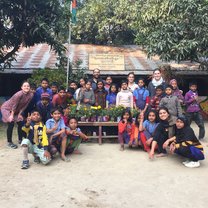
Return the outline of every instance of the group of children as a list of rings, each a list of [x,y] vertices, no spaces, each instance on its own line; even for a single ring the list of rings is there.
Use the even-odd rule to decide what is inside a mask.
[[[107,108],[113,106],[124,106],[126,109],[121,116],[121,120],[118,125],[118,136],[121,147],[120,149],[124,151],[124,144],[128,144],[129,147],[140,146],[149,153],[151,159],[156,149],[162,154],[166,153],[164,143],[168,140],[171,147],[175,152],[179,153],[176,145],[179,140],[176,133],[180,128],[177,124],[184,121],[184,128],[190,125],[193,119],[199,127],[199,139],[203,139],[205,132],[203,119],[200,113],[198,101],[197,84],[193,82],[189,86],[190,89],[183,98],[182,91],[178,89],[177,82],[174,78],[168,85],[160,77],[158,81],[152,81],[146,89],[144,78],[138,78],[138,85],[134,81],[134,73],[130,72],[126,80],[121,81],[120,89],[112,80],[112,77],[108,76],[105,81],[99,78],[95,80],[80,79],[79,88],[77,82],[70,81],[68,90],[54,82],[49,86],[49,82],[45,77],[41,82],[41,86],[36,89],[34,85],[30,85],[27,81],[22,84],[22,90],[18,92],[9,100],[4,103],[1,108],[3,121],[8,123],[7,136],[8,146],[12,148],[17,148],[17,145],[13,144],[12,139],[12,130],[16,121],[18,125],[18,132],[19,142],[23,148],[24,158],[21,168],[25,169],[29,167],[28,152],[34,154],[35,162],[41,161],[44,164],[48,164],[58,151],[63,161],[67,161],[70,159],[65,155],[74,152],[78,153],[78,147],[82,139],[87,139],[87,136],[77,127],[78,123],[76,118],[70,118],[70,104],[77,104],[77,110],[81,105],[88,106],[101,106],[101,108]],[[163,121],[158,113],[162,109],[167,109],[168,115],[168,121]],[[138,109],[140,113],[133,122],[130,110],[133,108]],[[159,129],[163,129],[163,135],[158,136]],[[153,72],[157,75],[162,72],[158,69]],[[170,131],[170,126],[174,126],[174,133]],[[181,106],[186,106],[186,111],[183,112]],[[186,118],[182,119],[185,112]],[[194,142],[196,137],[192,135]],[[170,140],[171,136],[175,139]],[[174,147],[173,142],[176,142]]]

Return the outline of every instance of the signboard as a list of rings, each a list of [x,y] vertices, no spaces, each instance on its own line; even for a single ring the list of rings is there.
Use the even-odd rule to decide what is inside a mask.
[[[124,55],[116,54],[89,54],[89,70],[95,70],[93,69],[97,68],[101,70],[107,70],[111,71],[118,70],[125,70],[124,57]]]

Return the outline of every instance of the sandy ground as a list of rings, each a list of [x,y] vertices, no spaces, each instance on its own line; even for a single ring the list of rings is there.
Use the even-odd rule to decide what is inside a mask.
[[[200,168],[191,169],[184,167],[181,163],[184,159],[174,155],[170,155],[165,158],[156,159],[150,161],[146,153],[141,150],[131,150],[127,148],[123,153],[118,150],[119,145],[106,143],[100,146],[94,143],[81,144],[80,149],[84,155],[71,155],[71,162],[66,163],[57,158],[52,163],[47,166],[33,163],[33,159],[30,155],[31,167],[27,170],[20,169],[21,163],[22,153],[20,148],[13,150],[5,147],[5,139],[0,139],[0,207],[3,208],[57,208],[61,207],[72,208],[80,208],[84,207],[99,208],[133,208],[137,207],[146,208],[161,207],[176,208],[204,208],[208,206],[208,160],[203,161]],[[207,143],[203,142],[207,154]]]

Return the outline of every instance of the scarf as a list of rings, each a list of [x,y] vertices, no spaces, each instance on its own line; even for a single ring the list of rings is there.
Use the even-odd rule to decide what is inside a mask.
[[[184,127],[181,129],[177,129],[176,127],[176,139],[177,143],[186,142],[184,141],[189,141],[198,142],[198,141],[193,130],[188,124],[187,120],[184,116],[181,116],[177,118],[179,119],[184,123]]]
[[[155,78],[152,79],[152,83],[154,87],[156,87],[160,85],[164,82],[163,78],[161,76],[160,80],[156,81],[158,80],[155,80]]]

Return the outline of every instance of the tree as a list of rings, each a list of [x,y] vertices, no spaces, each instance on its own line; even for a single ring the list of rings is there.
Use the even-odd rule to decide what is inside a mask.
[[[133,30],[131,26],[137,14],[135,5],[137,1],[127,0],[119,0],[115,1],[105,0],[86,0],[79,9],[77,13],[77,24],[73,28],[72,33],[73,31],[73,41],[81,43],[109,44],[113,43],[114,44],[124,44],[133,43],[134,37]]]
[[[162,60],[168,61],[173,60],[178,61],[189,60],[199,62],[203,68],[208,68],[208,1],[206,0],[151,0],[147,1],[140,1],[138,9],[140,12],[137,20],[134,26],[137,30],[135,42],[145,47],[149,56],[155,55],[159,55]]]
[[[16,53],[21,46],[29,47],[39,43],[48,43],[55,51],[59,55],[63,55],[63,51],[65,51],[65,48],[62,43],[63,39],[63,31],[68,31],[67,26],[69,21],[70,15],[70,8],[61,6],[59,0],[46,0],[42,1],[30,0],[0,0],[0,32],[1,36],[0,43],[0,65],[2,68],[11,67],[11,61],[15,59]]]

